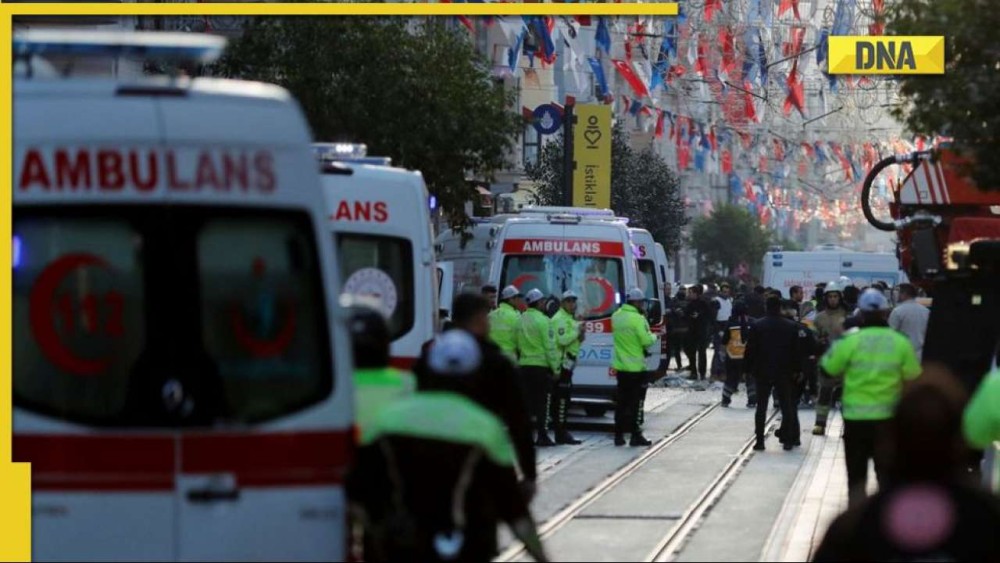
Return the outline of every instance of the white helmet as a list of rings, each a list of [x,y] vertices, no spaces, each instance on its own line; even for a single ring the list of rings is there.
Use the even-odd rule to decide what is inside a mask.
[[[842,285],[837,281],[830,281],[824,289],[824,294],[835,293],[842,293]]]
[[[541,290],[536,288],[529,291],[526,296],[526,301],[528,305],[532,305],[545,298]]]
[[[517,287],[513,285],[509,285],[502,290],[501,295],[501,300],[507,300],[521,295],[520,291]]]
[[[855,286],[854,282],[849,277],[845,276],[841,276],[838,281],[841,285],[842,289],[853,286]]]
[[[637,287],[632,287],[628,292],[627,297],[627,301],[631,302],[636,301],[645,301],[646,297],[645,293],[641,289]]]
[[[436,338],[429,352],[428,364],[434,373],[441,375],[467,375],[472,373],[481,365],[481,349],[473,336],[463,330],[454,329],[445,332]]]

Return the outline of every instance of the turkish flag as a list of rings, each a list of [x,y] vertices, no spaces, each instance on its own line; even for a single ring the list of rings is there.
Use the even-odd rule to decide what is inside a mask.
[[[618,60],[612,60],[613,64],[619,72],[628,83],[637,96],[641,97],[650,96],[646,85],[640,80],[631,67],[626,61]]]
[[[789,115],[794,106],[804,118],[804,85],[797,71],[797,60],[794,64],[787,81],[788,89],[788,94],[784,106],[784,112],[785,116]]]
[[[721,157],[721,167],[722,173],[726,174],[730,174],[733,170],[732,155],[730,151],[723,149]]]
[[[786,13],[790,9],[793,11],[794,15],[797,20],[802,20],[799,11],[799,0],[782,0],[779,9],[778,16],[780,17]]]

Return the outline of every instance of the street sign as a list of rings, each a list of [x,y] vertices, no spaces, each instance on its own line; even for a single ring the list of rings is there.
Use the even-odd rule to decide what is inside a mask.
[[[533,113],[533,125],[540,135],[549,135],[558,131],[562,126],[562,116],[559,110],[553,104],[544,104],[537,107]]]
[[[573,153],[576,166],[573,175],[573,206],[606,209],[611,207],[611,147],[612,143],[611,114],[609,105],[575,105],[577,120],[573,127]]]

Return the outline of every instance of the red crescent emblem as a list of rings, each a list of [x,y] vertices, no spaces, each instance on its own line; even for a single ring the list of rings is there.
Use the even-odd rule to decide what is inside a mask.
[[[596,283],[601,286],[604,291],[604,299],[598,307],[592,310],[593,313],[601,313],[609,311],[614,304],[615,299],[614,298],[615,292],[613,287],[609,281],[605,279],[597,277],[589,277],[586,281]]]
[[[255,358],[270,358],[278,356],[287,350],[295,336],[297,321],[294,307],[288,305],[286,318],[281,331],[271,339],[260,339],[254,336],[246,327],[246,323],[241,308],[234,304],[231,316],[231,322],[235,337],[241,346]]]

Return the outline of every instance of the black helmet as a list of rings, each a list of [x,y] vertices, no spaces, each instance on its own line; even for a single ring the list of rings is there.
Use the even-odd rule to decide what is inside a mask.
[[[388,366],[391,341],[388,324],[384,316],[377,309],[358,303],[349,306],[347,327],[352,343],[355,368],[379,368]]]

